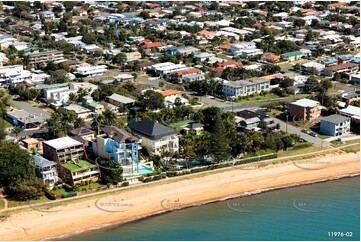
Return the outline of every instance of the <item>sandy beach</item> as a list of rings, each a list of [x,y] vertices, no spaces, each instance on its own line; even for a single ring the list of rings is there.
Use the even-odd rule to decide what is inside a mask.
[[[360,174],[360,153],[348,153],[344,154],[323,156],[306,161],[292,162],[245,169],[231,168],[207,174],[196,174],[192,176],[180,178],[163,180],[159,185],[150,183],[144,186],[119,192],[114,195],[99,197],[51,208],[50,210],[30,210],[25,212],[13,214],[0,224],[0,240],[37,240],[64,235],[106,224],[121,223],[164,211],[181,208],[195,204],[213,201],[254,191],[282,187],[334,178],[341,176],[348,176]]]

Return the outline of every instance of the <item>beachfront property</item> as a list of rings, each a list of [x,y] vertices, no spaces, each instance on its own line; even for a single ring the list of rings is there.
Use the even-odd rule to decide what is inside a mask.
[[[348,105],[346,108],[339,110],[340,114],[347,117],[351,118],[351,124],[355,124],[359,125],[360,123],[360,119],[361,111],[360,107],[352,106],[353,105]]]
[[[179,151],[179,141],[178,136],[176,131],[161,124],[157,122],[145,119],[145,120],[129,123],[130,129],[141,137],[141,143],[142,147],[146,148],[150,154],[157,154],[159,155],[166,151],[174,153]]]
[[[321,107],[319,102],[309,99],[304,98],[291,103],[290,106],[290,115],[293,119],[298,120],[311,120],[315,119],[319,117],[321,113]]]
[[[334,114],[321,119],[320,126],[320,132],[326,135],[333,136],[340,136],[350,131],[351,118],[343,116],[338,114]]]
[[[246,80],[230,81],[224,81],[223,86],[223,91],[224,95],[232,97],[246,96],[251,94],[263,92],[261,91],[269,91],[270,89],[270,80],[254,77],[256,78],[244,79]]]
[[[106,126],[101,128],[102,134],[97,135],[96,140],[96,148],[94,147],[92,148],[98,152],[96,152],[98,156],[115,162],[121,165],[123,169],[123,173],[127,175],[137,175],[139,172],[139,157],[138,153],[139,149],[139,139],[126,131],[118,128],[114,126]]]
[[[56,163],[45,158],[38,154],[36,154],[35,156],[34,154],[34,159],[36,170],[36,175],[43,180],[44,184],[46,184],[51,189],[53,188],[58,181],[58,177],[57,168],[56,169],[57,164]]]
[[[43,151],[44,157],[57,163],[59,167],[59,173],[62,178],[71,184],[79,182],[83,180],[97,180],[100,173],[97,166],[94,165],[85,160],[86,155],[83,143],[76,140],[67,136],[65,137],[59,138],[43,142]]]

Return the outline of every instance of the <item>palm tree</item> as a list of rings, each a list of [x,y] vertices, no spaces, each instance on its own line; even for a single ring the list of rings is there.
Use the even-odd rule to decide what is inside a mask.
[[[104,123],[108,125],[113,125],[113,124],[115,121],[117,117],[116,113],[109,109],[107,109],[103,112],[102,116],[103,114],[104,119]]]

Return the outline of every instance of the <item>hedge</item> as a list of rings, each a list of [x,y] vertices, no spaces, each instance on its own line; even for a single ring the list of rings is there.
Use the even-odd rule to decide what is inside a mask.
[[[56,200],[56,195],[50,191],[49,190],[45,190],[45,195],[48,199],[52,200]]]
[[[150,177],[147,177],[142,181],[146,183],[147,182],[149,182],[159,180],[166,178],[166,173],[161,173],[161,174]]]
[[[74,188],[68,184],[63,184],[62,188],[66,191],[69,192],[69,191],[73,191]]]
[[[236,161],[234,165],[238,165],[250,163],[259,161],[264,160],[278,158],[277,153],[275,153],[271,154],[262,156],[258,156],[249,158],[243,159]]]
[[[126,181],[122,183],[121,184],[122,187],[129,186],[129,182],[127,181]]]
[[[63,198],[74,197],[72,196],[77,196],[77,191],[73,191],[69,192],[64,192],[62,195]]]

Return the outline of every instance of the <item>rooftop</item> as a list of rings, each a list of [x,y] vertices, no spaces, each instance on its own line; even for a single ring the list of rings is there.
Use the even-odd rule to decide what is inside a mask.
[[[112,95],[108,97],[108,98],[124,104],[130,104],[135,102],[135,100],[121,95],[114,93]]]
[[[51,166],[55,166],[56,164],[56,163],[45,158],[39,155],[34,155],[34,159],[36,167],[43,168],[49,167]]]
[[[133,130],[141,135],[146,137],[152,140],[157,140],[162,138],[166,136],[175,135],[178,133],[174,130],[156,122],[149,120],[145,120],[140,121],[131,123],[128,126]]]
[[[65,137],[59,138],[43,142],[45,144],[46,144],[51,147],[55,149],[60,150],[65,148],[77,146],[81,145],[83,144],[74,139],[67,136]]]
[[[62,164],[62,167],[67,168],[65,169],[72,171],[70,172],[75,172],[87,170],[91,168],[95,168],[96,166],[84,160],[79,160],[78,162],[74,163],[72,163]]]
[[[305,99],[300,99],[296,101],[291,103],[291,104],[303,107],[314,107],[319,104],[319,102],[309,99],[303,98]]]
[[[328,116],[322,119],[321,122],[324,121],[329,122],[334,124],[338,124],[344,122],[348,120],[350,120],[350,118],[337,114],[333,114],[333,115]]]

